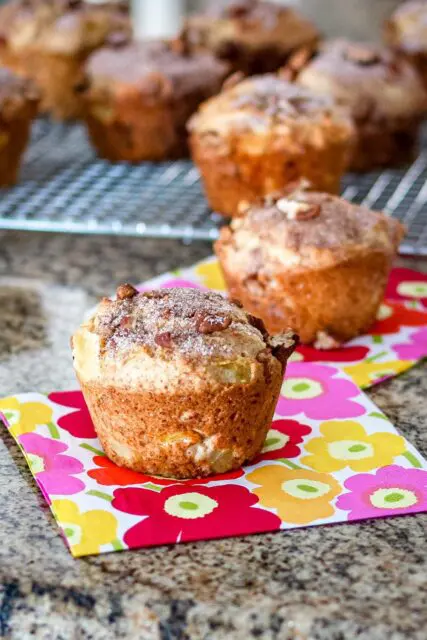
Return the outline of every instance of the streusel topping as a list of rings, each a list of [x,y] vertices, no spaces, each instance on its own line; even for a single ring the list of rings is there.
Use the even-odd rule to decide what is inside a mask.
[[[100,337],[106,354],[124,355],[132,351],[134,347],[140,346],[150,353],[169,358],[176,355],[189,360],[212,359],[230,359],[242,357],[255,358],[267,348],[280,360],[292,352],[295,342],[293,334],[286,334],[271,342],[262,322],[247,314],[240,306],[215,293],[192,289],[170,288],[140,293],[130,285],[123,285],[117,289],[117,300],[103,299],[88,328]]]

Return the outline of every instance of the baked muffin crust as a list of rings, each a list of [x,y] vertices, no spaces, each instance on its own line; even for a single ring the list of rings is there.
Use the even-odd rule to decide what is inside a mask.
[[[305,177],[317,188],[327,191],[338,191],[341,176],[346,167],[353,139],[353,125],[347,113],[337,108],[331,99],[289,82],[277,75],[268,74],[250,78],[236,84],[204,103],[189,122],[190,141],[195,161],[202,173],[208,198],[213,209],[228,215],[237,215],[240,201],[253,202],[256,198],[282,188],[301,177]]]
[[[419,125],[427,106],[427,95],[415,71],[406,61],[399,58],[390,50],[384,47],[340,39],[326,43],[320,54],[313,59],[299,74],[297,81],[300,85],[322,94],[331,96],[338,104],[348,108],[356,124],[357,140],[352,166],[358,170],[367,170],[376,166],[399,164],[408,158],[408,152],[413,153],[414,144]]]
[[[28,142],[31,122],[37,111],[39,100],[39,93],[31,82],[17,76],[6,69],[0,68],[0,186],[8,186],[16,182],[21,156]]]
[[[184,40],[139,43],[122,40],[113,47],[103,48],[90,57],[86,69],[86,81],[84,89],[85,117],[93,143],[103,157],[113,160],[160,160],[188,155],[186,123],[202,101],[218,91],[229,72],[228,65],[205,53],[190,53]]]
[[[372,324],[383,295],[391,262],[403,235],[403,228],[399,222],[384,215],[352,204],[332,195],[297,190],[292,193],[273,195],[247,210],[244,216],[233,221],[230,228],[223,228],[216,249],[231,295],[241,301],[249,311],[260,316],[271,332],[280,331],[280,327],[289,326],[299,333],[303,343],[315,342],[321,334],[330,336],[338,344],[363,332]]]
[[[236,468],[256,455],[264,441],[280,390],[286,362],[297,344],[293,331],[270,339],[262,322],[249,315],[239,306],[217,294],[188,289],[162,289],[140,294],[128,284],[118,288],[116,300],[104,299],[93,317],[77,331],[72,340],[75,369],[98,434],[108,456],[118,463],[136,470],[176,477],[194,477]]]
[[[314,25],[292,8],[266,1],[253,0],[221,1],[216,0],[209,4],[204,14],[192,15],[186,20],[185,33],[191,48],[210,51],[220,58],[228,61],[234,68],[248,74],[255,74],[275,71],[284,64],[293,51],[303,46],[314,49],[319,39],[319,33]]]
[[[0,8],[0,63],[18,73],[33,80],[39,87],[42,95],[41,110],[50,112],[59,119],[70,119],[80,115],[80,100],[74,89],[81,81],[81,65],[90,53],[105,43],[109,38],[118,33],[130,34],[130,24],[128,14],[127,3],[118,1],[109,3],[93,4],[80,0],[13,0]]]

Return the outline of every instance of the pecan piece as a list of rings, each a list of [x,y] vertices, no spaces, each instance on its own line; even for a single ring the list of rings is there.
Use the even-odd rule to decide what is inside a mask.
[[[268,337],[268,333],[264,323],[262,319],[256,317],[250,314],[248,314],[248,322],[260,332],[264,338]]]
[[[172,336],[171,332],[167,331],[166,332],[160,333],[155,336],[154,341],[158,346],[165,348],[172,348],[173,345]]]
[[[276,202],[276,207],[281,213],[285,214],[288,220],[305,221],[318,217],[321,211],[320,205],[307,203],[308,202],[301,202],[286,198],[282,198]]]
[[[198,332],[202,334],[209,334],[227,329],[231,324],[232,320],[231,316],[222,314],[218,314],[212,315],[205,313],[200,313],[196,315],[196,327]]]
[[[361,66],[371,66],[377,64],[381,61],[380,55],[372,49],[368,47],[360,45],[349,45],[346,50],[344,54],[346,59],[357,64]]]
[[[119,300],[131,299],[131,298],[135,297],[138,293],[137,289],[136,289],[130,284],[126,283],[126,284],[121,285],[117,288],[116,295]]]

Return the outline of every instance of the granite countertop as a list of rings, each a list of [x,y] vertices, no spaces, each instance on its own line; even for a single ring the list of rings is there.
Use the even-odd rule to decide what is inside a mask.
[[[0,434],[0,637],[17,639],[70,640],[129,638],[147,640],[211,640],[288,639],[425,639],[427,625],[427,514],[348,525],[340,525],[149,549],[74,560],[65,547],[53,519],[12,439],[4,432]],[[122,280],[138,281],[177,266],[188,265],[210,253],[209,245],[198,243],[186,246],[178,242],[0,232],[0,395],[29,390],[46,391],[75,388],[69,352],[69,335],[98,296],[108,294]],[[419,450],[427,456],[427,363],[373,390],[370,395]],[[405,265],[427,269],[427,264],[405,261]]]

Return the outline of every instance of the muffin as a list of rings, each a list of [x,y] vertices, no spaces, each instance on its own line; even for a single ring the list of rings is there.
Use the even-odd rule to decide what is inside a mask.
[[[0,63],[18,73],[35,81],[42,93],[40,108],[42,112],[50,112],[56,119],[70,119],[80,116],[80,96],[73,90],[81,81],[81,69],[83,63],[90,53],[104,44],[109,36],[119,32],[130,32],[130,24],[125,3],[117,2],[98,4],[90,4],[80,0],[13,0],[0,9]]]
[[[190,143],[193,158],[200,171],[207,198],[212,209],[222,214],[230,216],[239,215],[240,208],[273,191],[280,189],[304,176],[316,189],[335,193],[339,191],[341,178],[347,167],[353,140],[353,125],[347,114],[340,111],[328,97],[320,96],[311,91],[291,83],[277,75],[268,74],[250,78],[224,89],[223,93],[205,102],[189,123]]]
[[[185,31],[192,49],[209,51],[221,59],[227,60],[234,69],[249,75],[266,73],[275,71],[286,62],[292,52],[301,47],[315,49],[319,39],[319,33],[316,27],[292,8],[281,6],[273,2],[254,0],[220,1],[211,2],[205,13],[188,18],[185,25]]]
[[[356,131],[356,142],[350,168],[355,171],[368,171],[376,168],[398,166],[406,163],[413,158],[420,125],[427,106],[427,97],[423,85],[413,67],[390,50],[380,46],[361,43],[351,43],[345,40],[336,40],[327,43],[321,53],[302,70],[297,80],[300,85],[310,90],[333,97],[338,103],[348,108],[354,120]]]
[[[85,105],[84,114],[91,140],[101,156],[113,161],[124,160],[134,162],[145,160],[160,160],[178,158],[188,155],[186,123],[202,101],[219,91],[223,82],[229,71],[228,65],[218,60],[209,54],[189,52],[184,40],[169,42],[127,42],[118,40],[115,47],[107,47],[97,52],[89,59],[86,69],[86,84],[83,95]]]
[[[297,343],[292,332],[271,338],[266,332],[263,323],[246,313],[241,307],[217,294],[193,289],[166,289],[139,294],[130,284],[118,287],[116,300],[104,299],[91,319],[76,332],[72,340],[75,369],[98,435],[107,456],[116,463],[139,472],[178,478],[200,477],[231,470],[254,458],[262,447],[271,422],[280,391],[287,360]]]
[[[427,5],[425,1],[417,0],[412,0],[399,6],[389,20],[385,24],[384,34],[385,40],[389,46],[393,48],[396,52],[402,55],[414,65],[420,74],[425,86],[427,86]]]
[[[21,157],[27,145],[29,138],[31,123],[37,112],[39,97],[38,92],[30,81],[20,78],[8,70],[0,68],[0,187],[13,185],[17,180]]]
[[[230,227],[223,228],[215,247],[230,294],[244,305],[245,309],[261,318],[270,332],[278,332],[288,326],[298,333],[303,343],[314,343],[317,348],[331,349],[366,331],[374,322],[384,294],[390,268],[404,231],[401,223],[382,214],[350,203],[339,197],[327,194],[297,189],[263,199],[249,209],[244,217],[233,220]]]

